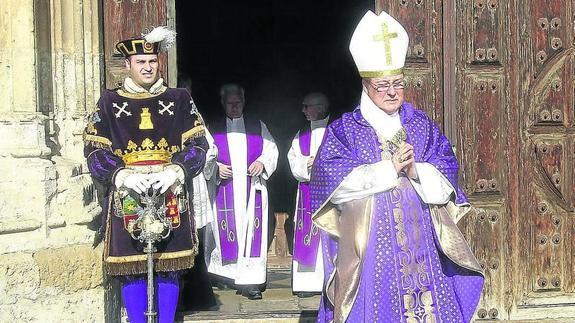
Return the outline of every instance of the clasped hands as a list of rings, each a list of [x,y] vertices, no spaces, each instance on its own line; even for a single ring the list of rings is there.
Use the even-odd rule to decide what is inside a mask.
[[[256,160],[249,166],[247,171],[247,175],[255,177],[260,176],[263,172],[265,168],[262,162]],[[219,177],[224,180],[231,178],[233,175],[232,169],[231,165],[219,164]]]
[[[130,170],[121,170],[116,177],[116,187],[122,186],[133,190],[139,194],[141,194],[146,191],[151,187],[156,190],[159,189],[161,194],[165,193],[176,181],[178,178],[177,172],[171,169],[166,169],[159,172],[147,174],[134,173],[126,174],[121,174],[121,172],[127,172]]]
[[[416,170],[413,146],[405,142],[396,152],[392,157],[392,162],[396,171],[398,174],[403,171],[409,178],[416,180],[418,179],[418,175]]]

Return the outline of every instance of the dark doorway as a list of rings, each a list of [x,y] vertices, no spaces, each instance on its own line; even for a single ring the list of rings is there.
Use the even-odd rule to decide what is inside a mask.
[[[280,147],[280,158],[278,169],[269,184],[271,203],[276,212],[292,212],[295,196],[295,183],[289,171],[286,156],[292,137],[305,121],[301,112],[301,101],[306,92],[321,91],[327,94],[331,101],[332,114],[338,115],[353,109],[358,102],[360,91],[360,80],[348,49],[349,40],[357,23],[368,9],[373,9],[373,0],[335,1],[306,1],[298,0],[286,1],[270,0],[248,1],[200,1],[176,0],[178,42],[178,70],[180,79],[188,77],[192,82],[192,94],[201,112],[208,122],[223,115],[219,100],[219,88],[223,83],[237,82],[246,89],[246,109],[258,115],[267,125]]]

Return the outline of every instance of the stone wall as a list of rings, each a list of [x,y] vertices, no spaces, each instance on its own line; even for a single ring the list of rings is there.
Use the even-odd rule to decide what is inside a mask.
[[[0,90],[0,322],[103,322],[110,311],[105,308],[108,284],[103,274],[101,260],[101,248],[92,249],[93,232],[87,226],[99,213],[95,190],[84,163],[81,135],[84,125],[84,116],[94,109],[100,91],[102,54],[100,36],[100,9],[98,0],[3,0],[0,9],[0,67],[2,80]]]

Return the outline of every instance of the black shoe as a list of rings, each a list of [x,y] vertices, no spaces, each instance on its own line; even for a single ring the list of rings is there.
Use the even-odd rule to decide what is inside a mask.
[[[307,298],[312,297],[316,295],[317,295],[317,293],[311,292],[298,292],[296,293],[298,298]]]
[[[251,300],[257,300],[262,299],[262,294],[260,290],[255,286],[247,286],[242,289],[242,296],[243,296]]]

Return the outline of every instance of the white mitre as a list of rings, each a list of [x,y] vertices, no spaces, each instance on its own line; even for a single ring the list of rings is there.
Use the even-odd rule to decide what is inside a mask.
[[[357,26],[351,39],[349,48],[361,77],[366,78],[380,77],[401,74],[405,63],[409,40],[408,34],[401,24],[387,13],[382,11],[378,16],[371,11],[367,11]]]

